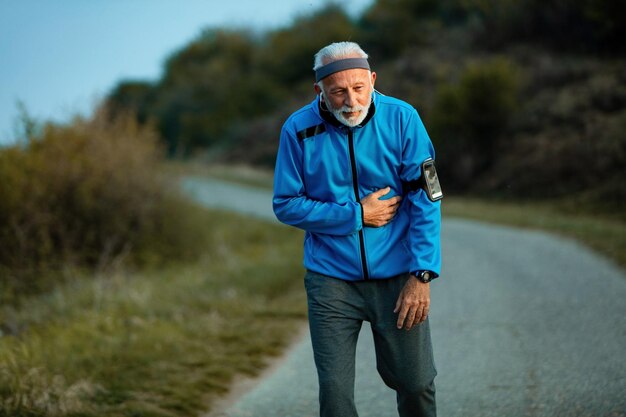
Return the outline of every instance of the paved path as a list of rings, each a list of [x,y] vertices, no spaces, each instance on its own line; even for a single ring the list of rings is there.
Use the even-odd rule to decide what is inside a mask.
[[[444,259],[442,278],[432,283],[431,327],[436,361],[439,374],[436,381],[440,417],[492,417],[626,416],[626,277],[615,265],[574,242],[546,234],[453,219],[444,219],[442,236]],[[209,417],[317,417],[317,384],[309,338],[305,338],[289,351],[283,364],[226,410],[214,413]],[[356,401],[361,417],[395,417],[395,396],[380,380],[375,370],[370,331],[365,325],[358,344]],[[235,211],[243,204],[244,211],[263,218],[272,218],[270,193],[211,181],[188,179],[184,187],[204,204],[215,205],[214,195],[233,202]]]

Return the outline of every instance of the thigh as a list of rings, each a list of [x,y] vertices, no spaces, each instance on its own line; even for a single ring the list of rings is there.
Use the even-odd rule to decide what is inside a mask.
[[[313,273],[308,271],[305,277],[311,338],[318,372],[347,373],[353,373],[356,344],[359,332],[363,321],[361,304],[358,300],[359,296],[350,283],[337,279]]]
[[[428,319],[410,330],[396,329],[397,314],[393,312],[396,300],[407,278],[400,276],[381,284],[377,290],[378,294],[375,305],[371,305],[372,313],[372,328],[376,352],[377,366],[379,372],[387,384],[395,389],[413,389],[431,383],[436,374]]]

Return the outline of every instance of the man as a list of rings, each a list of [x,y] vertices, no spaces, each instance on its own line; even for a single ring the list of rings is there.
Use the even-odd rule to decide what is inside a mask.
[[[354,401],[355,351],[358,334],[363,321],[369,321],[373,332],[378,371],[385,383],[397,392],[398,410],[401,417],[435,416],[435,371],[428,323],[430,283],[440,272],[440,191],[433,163],[434,149],[416,110],[406,103],[383,95],[373,89],[377,74],[370,71],[366,53],[354,42],[339,42],[324,47],[315,55],[316,91],[318,95],[313,102],[292,114],[283,126],[275,170],[273,207],[278,220],[305,230],[304,259],[310,330],[319,381],[320,416],[325,417],[357,417]]]

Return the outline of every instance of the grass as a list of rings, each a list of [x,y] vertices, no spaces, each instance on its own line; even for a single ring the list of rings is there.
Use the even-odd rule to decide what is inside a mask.
[[[0,338],[0,415],[8,417],[37,416],[189,416],[210,408],[211,399],[226,392],[235,374],[255,375],[263,367],[267,357],[278,354],[300,327],[305,316],[304,292],[301,287],[301,234],[294,229],[264,223],[221,212],[208,212],[203,227],[211,231],[212,241],[201,261],[191,264],[171,265],[164,268],[131,272],[122,270],[95,277],[81,274],[50,292],[23,300],[19,307],[4,306],[0,310],[0,323],[18,331]]]
[[[577,240],[611,259],[623,268],[626,267],[626,223],[617,218],[600,214],[594,215],[587,211],[573,212],[570,207],[564,208],[562,202],[540,203],[491,201],[467,198],[446,198],[442,205],[443,217],[456,217],[529,229],[541,230]]]

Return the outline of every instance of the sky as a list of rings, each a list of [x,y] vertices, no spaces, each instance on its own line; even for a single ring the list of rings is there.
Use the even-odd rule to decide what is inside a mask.
[[[122,79],[156,80],[160,77],[164,60],[173,52],[183,46],[207,27],[246,27],[261,30],[271,29],[289,25],[294,17],[316,11],[327,4],[329,0],[237,0],[23,0],[0,0],[0,144],[13,143],[19,101],[24,104],[29,114],[38,120],[68,121],[75,114],[88,115],[97,101],[101,99]],[[372,4],[374,0],[342,0],[341,5],[355,17]]]

